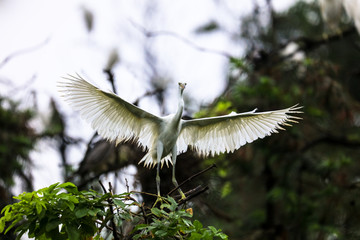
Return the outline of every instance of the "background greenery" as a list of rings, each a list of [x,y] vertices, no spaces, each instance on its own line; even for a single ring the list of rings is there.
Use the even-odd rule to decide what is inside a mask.
[[[360,37],[351,23],[344,15],[338,32],[325,31],[316,2],[298,2],[286,12],[274,13],[268,0],[267,21],[263,22],[263,13],[255,9],[252,14],[243,18],[237,32],[232,38],[247,47],[244,56],[226,56],[228,60],[227,80],[224,92],[209,106],[204,107],[195,117],[220,115],[235,111],[241,112],[257,108],[262,111],[284,108],[298,103],[304,107],[303,120],[286,131],[247,145],[231,154],[225,154],[212,158],[202,159],[190,151],[179,156],[177,167],[177,176],[179,183],[216,162],[217,168],[186,184],[183,188],[187,191],[199,185],[208,186],[209,190],[191,201],[195,217],[205,225],[212,225],[222,229],[231,239],[299,239],[303,240],[360,239],[359,169],[360,141],[359,127],[360,73],[359,63],[360,55]],[[94,136],[79,167],[70,165],[66,158],[67,147],[78,144],[78,140],[67,137],[63,118],[53,102],[52,120],[42,133],[35,133],[29,126],[29,122],[36,113],[36,109],[20,110],[11,99],[0,97],[0,119],[2,128],[0,134],[0,208],[14,201],[10,188],[18,178],[24,182],[24,191],[32,191],[30,150],[34,149],[36,141],[45,138],[53,138],[62,157],[64,181],[71,180],[81,189],[88,189],[99,176],[116,172],[133,163],[138,169],[136,177],[143,191],[155,192],[155,173],[136,164],[143,154],[133,144],[124,144],[116,148]],[[212,21],[195,28],[196,33],[205,36],[215,31],[221,31],[221,23]],[[170,170],[162,169],[162,193],[171,191]],[[291,43],[296,44],[297,50],[290,54],[284,54],[284,48]],[[164,91],[153,86],[160,105],[164,98]],[[106,72],[110,80],[116,80],[109,65]],[[150,205],[152,200],[144,194],[143,201]],[[1,239],[13,239],[11,233]]]

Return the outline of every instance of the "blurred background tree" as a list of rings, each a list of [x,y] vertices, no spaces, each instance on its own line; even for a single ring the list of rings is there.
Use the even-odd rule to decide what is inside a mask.
[[[18,108],[18,104],[9,99],[0,97],[0,124],[2,129],[0,133],[0,209],[13,202],[11,187],[15,186],[15,181],[21,181],[21,185],[24,191],[33,191],[32,177],[30,171],[31,167],[31,160],[29,157],[29,152],[34,148],[36,137],[33,129],[27,125],[33,117],[33,110],[21,110]],[[14,237],[12,233],[9,233],[5,239],[13,239]]]
[[[152,89],[133,103],[137,104],[143,97],[154,96],[161,109],[165,109],[164,104],[167,94],[165,83],[171,81],[158,69],[157,56],[150,46],[153,39],[164,34],[171,35],[199,50],[218,54],[229,59],[224,91],[210,106],[205,106],[192,117],[212,116],[226,114],[232,111],[242,112],[257,108],[261,111],[280,109],[298,103],[304,106],[303,121],[286,131],[247,145],[233,153],[202,159],[190,151],[179,156],[177,166],[177,178],[179,183],[216,162],[217,168],[201,175],[183,187],[185,192],[199,185],[208,186],[209,190],[191,201],[195,216],[205,223],[221,228],[232,239],[303,240],[360,239],[360,203],[358,199],[360,191],[360,165],[358,161],[360,154],[360,108],[359,81],[360,37],[351,20],[343,12],[336,29],[327,27],[322,19],[317,1],[298,1],[285,12],[274,12],[271,0],[267,0],[265,5],[259,6],[255,0],[253,13],[242,17],[237,32],[229,33],[229,38],[245,47],[244,56],[237,56],[202,48],[171,32],[151,32],[152,29],[141,29],[146,39],[143,50],[149,70],[149,79]],[[146,169],[137,163],[144,153],[130,143],[115,146],[103,140],[95,134],[89,142],[66,136],[66,121],[53,101],[51,122],[40,136],[55,139],[57,148],[61,155],[64,180],[70,180],[83,189],[95,186],[100,176],[113,176],[125,185],[121,171],[129,166],[136,166],[135,187],[145,192],[156,193],[155,177],[156,171]],[[22,172],[27,168],[29,151],[34,148],[34,132],[26,126],[32,111],[17,110],[10,100],[2,100],[2,120],[5,131],[1,131],[2,149],[0,163],[8,168],[1,176],[3,203],[11,202],[11,194],[5,190],[15,182],[13,172],[25,177]],[[194,33],[206,37],[217,31],[226,31],[221,21],[212,20],[194,28]],[[71,145],[77,146],[81,143],[87,147],[80,165],[71,165],[66,153]],[[114,90],[117,79],[113,69],[116,63],[122,63],[116,54],[111,53],[104,71]],[[164,168],[161,173],[163,194],[172,190],[171,169]],[[95,21],[87,8],[84,17],[89,33]],[[25,176],[26,190],[31,190],[31,178]],[[154,199],[142,194],[143,201],[149,205]],[[9,165],[9,157],[16,160]],[[145,14],[155,14],[150,11]]]

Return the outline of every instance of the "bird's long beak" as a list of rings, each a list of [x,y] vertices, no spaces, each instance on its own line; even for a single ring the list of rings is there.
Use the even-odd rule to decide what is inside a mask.
[[[181,82],[178,83],[181,90],[184,90],[186,85],[186,83],[179,83]]]

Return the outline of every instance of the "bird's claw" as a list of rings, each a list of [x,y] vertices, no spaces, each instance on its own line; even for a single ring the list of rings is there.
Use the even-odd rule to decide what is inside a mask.
[[[155,202],[152,207],[152,208],[157,207],[155,206],[159,203],[157,202],[160,202],[160,206],[161,205],[163,201],[163,197],[162,199],[161,195],[157,195],[157,198]]]
[[[186,198],[186,196],[181,190],[179,191],[181,196],[181,200],[185,200]]]

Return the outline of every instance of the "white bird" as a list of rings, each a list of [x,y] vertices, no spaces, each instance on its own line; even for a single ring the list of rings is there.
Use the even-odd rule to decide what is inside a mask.
[[[289,114],[301,113],[297,105],[282,110],[263,112],[252,111],[243,113],[232,113],[223,116],[186,120],[181,119],[184,107],[183,94],[186,84],[179,82],[179,98],[177,113],[163,117],[159,117],[147,112],[128,102],[111,92],[102,91],[88,82],[78,75],[74,76],[69,75],[65,80],[59,83],[60,91],[67,102],[85,118],[98,133],[107,140],[119,143],[130,140],[137,141],[139,146],[148,151],[139,163],[143,162],[145,167],[154,167],[157,163],[157,173],[156,178],[158,199],[160,196],[160,180],[159,173],[160,165],[172,163],[172,181],[174,185],[178,186],[175,176],[175,167],[177,155],[185,151],[190,147],[201,155],[206,156],[227,152],[231,152],[250,142],[277,132],[278,128],[284,130],[280,125],[292,126],[286,122],[296,123],[300,118]],[[185,198],[184,193],[179,189],[181,196]]]

